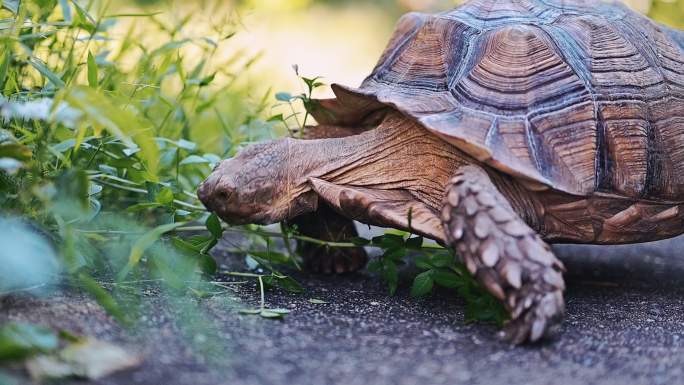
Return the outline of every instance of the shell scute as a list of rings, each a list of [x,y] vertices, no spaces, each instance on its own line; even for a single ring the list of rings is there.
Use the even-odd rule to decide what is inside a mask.
[[[355,98],[375,101],[368,106],[390,106],[415,119],[435,134],[479,160],[506,173],[576,195],[589,195],[599,191],[637,199],[684,200],[684,33],[661,26],[617,3],[576,0],[473,0],[455,10],[435,15],[410,14],[400,20],[396,33],[373,73],[356,90],[335,86],[336,92],[351,100]]]

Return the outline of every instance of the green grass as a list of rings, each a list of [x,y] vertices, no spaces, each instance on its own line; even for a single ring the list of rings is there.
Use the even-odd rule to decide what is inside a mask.
[[[203,285],[216,273],[216,264],[208,253],[224,231],[216,218],[208,214],[194,195],[196,187],[220,159],[233,155],[242,144],[275,136],[281,123],[262,120],[268,95],[250,95],[251,84],[242,79],[254,59],[241,57],[230,41],[236,30],[228,9],[224,17],[214,14],[216,21],[211,36],[185,36],[184,27],[193,20],[189,16],[175,22],[156,14],[111,15],[108,2],[43,1],[4,2],[0,15],[0,108],[3,118],[0,133],[0,200],[4,217],[17,217],[29,225],[26,236],[51,243],[61,268],[53,273],[88,291],[124,323],[131,312],[120,310],[123,295],[112,288],[123,282],[156,280],[184,295],[207,290]],[[207,223],[202,235],[182,238],[177,235],[198,233],[194,223]],[[151,33],[159,43],[145,46],[139,42]],[[0,284],[0,293],[26,288]],[[218,51],[234,52],[234,56],[218,59]],[[27,265],[22,273],[28,277],[38,274]]]

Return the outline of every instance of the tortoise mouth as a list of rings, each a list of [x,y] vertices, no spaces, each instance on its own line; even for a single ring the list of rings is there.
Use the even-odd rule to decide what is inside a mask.
[[[237,198],[237,194],[236,187],[229,181],[227,177],[219,172],[215,171],[204,181],[199,185],[197,192],[197,197],[208,210],[214,212],[219,212],[224,211],[229,206],[231,202]]]

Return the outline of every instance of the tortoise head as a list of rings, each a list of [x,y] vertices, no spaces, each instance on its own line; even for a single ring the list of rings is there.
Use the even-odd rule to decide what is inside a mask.
[[[236,157],[222,161],[215,168],[211,174],[198,188],[198,196],[201,201],[210,211],[214,212],[225,221],[232,224],[244,224],[248,223],[267,224],[279,222],[317,209],[317,195],[309,188],[304,169],[300,167],[301,157],[295,155],[298,141],[287,138],[253,145],[240,152]]]

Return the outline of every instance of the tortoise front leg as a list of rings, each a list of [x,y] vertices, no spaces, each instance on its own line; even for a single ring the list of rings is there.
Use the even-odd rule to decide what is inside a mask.
[[[564,311],[563,289],[565,284],[562,275],[564,267],[537,233],[524,223],[505,198],[494,185],[485,171],[478,167],[470,165],[462,168],[451,181],[448,187],[442,214],[446,238],[464,260],[469,271],[497,298],[503,302],[511,317],[504,330],[505,337],[514,343],[533,342],[550,333],[561,321]]]
[[[335,248],[303,241],[297,241],[297,249],[304,260],[304,267],[314,272],[328,274],[353,272],[364,267],[368,259],[365,251],[362,247],[352,248]],[[330,242],[341,242],[348,241],[358,235],[353,221],[338,214],[324,203],[320,203],[317,212],[302,215],[289,221],[287,225],[295,225],[302,235]]]
[[[368,259],[365,251],[362,247],[356,248],[333,248],[319,245],[308,242],[297,241],[297,249],[304,260],[304,267],[313,272],[326,274],[351,272],[356,271],[364,267]],[[303,215],[288,221],[287,225],[296,225],[302,235],[330,242],[344,242],[358,235],[353,220],[343,217],[322,202],[316,212]],[[319,139],[345,137],[359,134],[362,130],[357,128],[333,125],[306,126],[304,134],[304,139]]]

